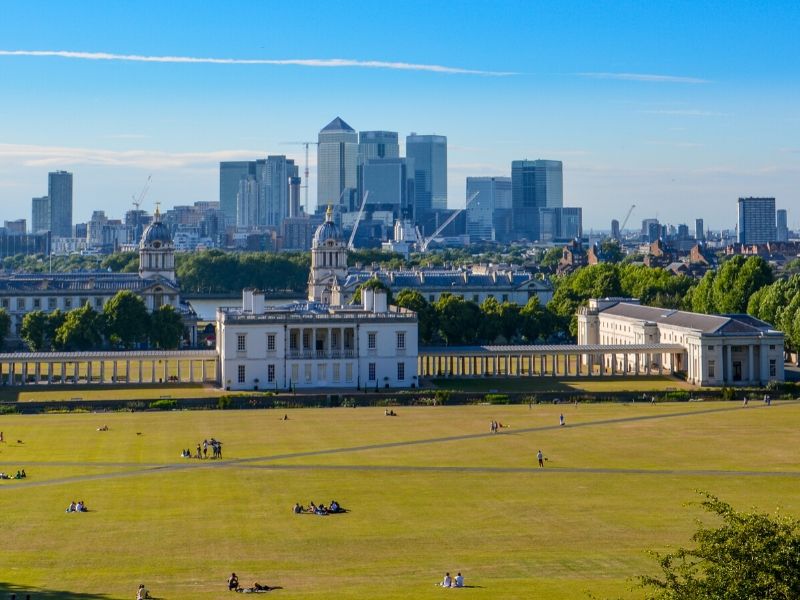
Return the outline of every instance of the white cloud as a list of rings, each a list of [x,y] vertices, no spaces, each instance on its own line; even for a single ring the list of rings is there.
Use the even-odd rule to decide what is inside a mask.
[[[491,76],[508,76],[517,74],[512,72],[478,70],[430,64],[369,60],[361,60],[337,58],[315,59],[247,59],[177,56],[158,56],[119,54],[100,52],[85,52],[58,50],[0,50],[0,56],[55,57],[71,59],[103,61],[117,61],[184,64],[221,64],[297,66],[319,68],[358,68],[415,71],[423,71],[447,74],[461,74]]]
[[[705,79],[693,77],[651,74],[629,73],[593,72],[583,72],[576,74],[582,77],[594,79],[600,79],[630,81],[657,83],[675,83],[698,84],[710,83],[710,81]]]
[[[222,150],[206,152],[169,152],[154,150],[119,151],[103,149],[31,145],[19,144],[0,144],[0,162],[12,162],[27,167],[55,167],[64,168],[77,165],[99,165],[117,167],[130,167],[154,170],[178,168],[190,168],[214,165],[220,161],[241,160],[252,160],[260,156],[267,156],[263,150]]]
[[[660,109],[658,110],[640,110],[639,113],[644,114],[660,115],[679,116],[719,117],[730,116],[732,114],[719,112],[694,109]]]

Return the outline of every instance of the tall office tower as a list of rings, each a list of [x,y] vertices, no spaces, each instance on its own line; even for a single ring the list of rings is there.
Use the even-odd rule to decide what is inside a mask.
[[[258,209],[255,224],[262,226],[279,227],[283,220],[289,216],[290,196],[290,178],[298,176],[298,169],[293,160],[287,158],[283,155],[273,155],[264,160],[257,161],[256,178],[258,182]]]
[[[236,215],[236,227],[256,227],[260,223],[259,206],[259,188],[257,179],[253,174],[240,179],[238,185]]]
[[[466,208],[466,227],[471,241],[483,240],[502,241],[508,241],[511,236],[512,228],[511,208],[512,202],[512,181],[510,177],[466,177],[466,199],[469,200],[477,191],[478,195]]]
[[[360,174],[359,189],[362,194],[369,192],[365,209],[371,212],[379,211],[392,213],[392,219],[405,218],[411,218],[413,210],[413,174],[408,166],[407,159],[397,158],[367,159],[359,168]]]
[[[780,209],[776,211],[777,220],[776,235],[776,241],[783,242],[787,242],[789,238],[787,213],[786,209]]]
[[[518,160],[512,162],[512,208],[514,236],[518,239],[538,240],[542,234],[539,221],[539,208],[563,208],[563,169],[561,161],[549,160]],[[552,235],[553,231],[544,231],[545,235]]]
[[[44,196],[42,197],[36,197],[32,198],[32,210],[31,229],[32,233],[39,233],[47,231],[50,231],[50,205],[48,196]]]
[[[676,233],[677,239],[682,240],[686,240],[690,239],[689,236],[689,229],[688,225],[684,224],[679,224]]]
[[[301,185],[301,178],[296,175],[290,177],[289,186],[290,186],[289,205],[289,217],[292,218],[297,217],[301,215],[300,195]]]
[[[7,233],[17,235],[23,235],[27,233],[27,221],[24,219],[18,219],[13,221],[4,221],[4,228]]]
[[[414,163],[415,197],[414,217],[418,222],[424,218],[424,214],[433,210],[447,210],[447,136],[431,135],[419,135],[412,133],[406,137],[406,154],[408,159],[413,159]]]
[[[611,238],[617,240],[621,240],[620,231],[620,224],[618,220],[612,218],[611,225]]]
[[[48,173],[48,193],[50,209],[50,229],[54,237],[72,237],[73,182],[73,173],[62,171]]]
[[[359,134],[359,158],[360,162],[376,159],[395,159],[400,157],[399,149],[398,132],[382,131],[361,131]]]
[[[350,209],[350,198],[357,186],[358,142],[358,133],[338,116],[320,131],[318,137],[318,153],[317,202],[318,206],[333,205]]]
[[[232,225],[237,223],[237,197],[239,190],[239,183],[241,179],[256,175],[256,165],[255,161],[229,161],[220,163],[219,201],[220,208],[225,216],[225,220],[227,224]]]
[[[578,239],[582,237],[582,209],[579,207],[562,207],[560,208],[540,208],[539,213],[540,235],[538,239],[543,242],[554,242]]]
[[[738,242],[745,244],[761,244],[776,241],[776,223],[775,198],[760,198],[750,197],[738,199]]]
[[[695,239],[698,241],[704,241],[705,239],[704,225],[704,221],[701,217],[695,220]]]
[[[655,241],[660,235],[660,227],[658,219],[653,218],[642,219],[641,236],[642,240],[649,243]],[[651,233],[653,230],[651,229],[654,224],[656,226],[655,231],[655,238],[651,239]]]
[[[657,220],[652,219],[648,224],[646,236],[646,241],[650,243],[654,242],[661,238],[666,238],[664,229]]]

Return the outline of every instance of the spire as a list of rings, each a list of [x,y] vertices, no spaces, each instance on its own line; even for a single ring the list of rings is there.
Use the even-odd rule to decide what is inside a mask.
[[[160,201],[156,201],[156,206],[154,214],[154,221],[158,222],[159,221],[161,216],[160,209]]]
[[[333,222],[333,208],[332,204],[328,204],[328,206],[326,212],[326,216],[325,218],[326,222]]]

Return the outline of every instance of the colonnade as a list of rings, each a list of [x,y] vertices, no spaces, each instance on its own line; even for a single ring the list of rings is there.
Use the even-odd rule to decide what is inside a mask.
[[[34,385],[93,384],[97,385],[207,383],[214,383],[217,379],[217,356],[215,351],[135,352],[137,351],[116,353],[82,352],[70,353],[28,353],[0,354],[0,385]]]

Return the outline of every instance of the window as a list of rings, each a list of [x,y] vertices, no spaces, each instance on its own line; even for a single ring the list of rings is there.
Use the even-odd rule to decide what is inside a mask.
[[[398,362],[397,365],[397,380],[402,382],[405,378],[405,363],[403,362]]]
[[[80,306],[82,307],[86,305],[89,301],[88,297],[81,297],[80,300]]]
[[[502,302],[508,302],[509,298],[508,294],[503,294],[502,297]]]
[[[291,378],[292,382],[296,383],[299,379],[299,365],[297,364],[293,364],[291,374],[292,372]]]
[[[304,367],[304,378],[306,383],[310,383],[312,378],[312,365],[310,364],[305,364]]]
[[[474,294],[473,297],[473,302],[478,303],[479,303],[479,296],[478,294]]]
[[[769,364],[769,376],[772,377],[776,377],[777,373],[777,369],[776,360],[774,359],[770,359]]]
[[[331,333],[331,342],[332,348],[336,349],[338,347],[339,343],[339,338],[338,331],[334,330]]]
[[[431,303],[435,302],[435,296],[432,294],[430,294],[428,299]]]
[[[405,349],[405,332],[397,332],[397,349]]]
[[[776,348],[776,346],[774,345],[770,345],[769,348],[771,350],[775,350]]]
[[[275,334],[268,334],[267,337],[267,349],[270,353],[275,351],[276,342],[276,338]]]
[[[237,352],[245,352],[246,350],[246,334],[238,334],[237,337]]]
[[[98,297],[96,298],[95,299],[95,307],[99,309],[103,307],[103,302],[102,298]]]
[[[52,298],[48,298],[48,309],[51,310],[55,310],[57,307],[57,298],[56,298],[50,297]]]
[[[348,362],[345,366],[345,380],[348,382],[352,382],[353,378],[353,364]]]
[[[371,381],[375,381],[376,379],[376,363],[369,363],[368,366],[368,380]]]
[[[267,381],[271,383],[275,381],[275,365],[270,363],[267,367]]]
[[[25,299],[23,298],[17,298],[17,310],[25,310]]]
[[[368,335],[368,350],[372,350],[376,349],[376,333],[374,332],[369,332]]]
[[[290,350],[297,350],[297,347],[298,337],[296,332],[291,332],[290,337]]]
[[[303,349],[310,349],[310,335],[308,332],[304,332],[302,336],[303,342]]]
[[[4,308],[8,309],[9,307],[9,300],[5,298],[3,299],[2,300],[2,308]]]
[[[334,363],[332,366],[332,378],[334,382],[339,382],[340,380],[340,366],[342,366],[338,363]]]
[[[708,363],[708,377],[713,380],[716,376],[715,375],[715,361],[713,360],[709,360]]]
[[[33,308],[36,309],[40,309],[41,307],[41,300],[38,298],[34,298],[33,301]]]
[[[245,365],[238,365],[238,383],[244,383],[246,380],[246,370]]]
[[[65,298],[64,301],[64,305],[65,309],[70,309],[72,306],[72,298]]]
[[[714,350],[714,346],[713,345],[709,345],[708,348],[709,351],[713,351]]]

